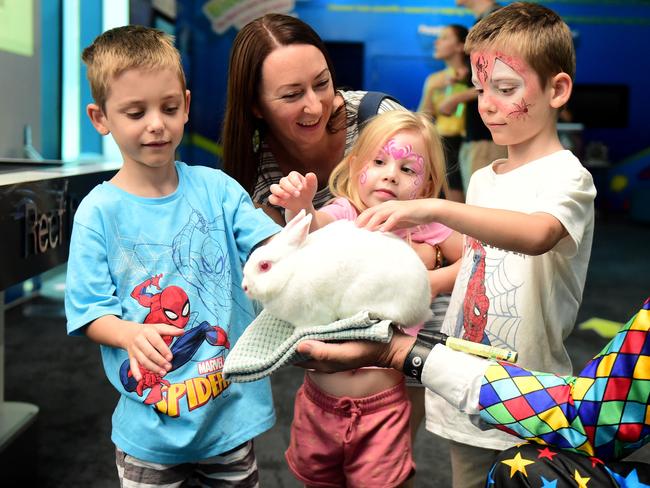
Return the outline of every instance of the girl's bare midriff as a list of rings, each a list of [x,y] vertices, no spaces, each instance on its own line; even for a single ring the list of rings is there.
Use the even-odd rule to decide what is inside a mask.
[[[323,373],[312,370],[305,372],[315,384],[324,392],[332,396],[339,397],[343,397],[360,398],[370,396],[386,390],[396,385],[402,381],[403,375],[397,371],[392,369],[378,368],[364,368],[353,370],[334,373]]]

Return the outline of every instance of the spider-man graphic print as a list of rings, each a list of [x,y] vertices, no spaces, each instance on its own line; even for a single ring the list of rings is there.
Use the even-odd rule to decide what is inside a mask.
[[[162,273],[146,280],[135,287],[131,295],[141,305],[151,309],[142,323],[149,324],[167,324],[183,329],[187,325],[190,313],[190,303],[187,293],[181,288],[177,286],[170,286],[161,290],[160,283]],[[214,346],[219,346],[229,349],[230,345],[225,331],[220,326],[212,326],[204,320],[198,327],[192,329],[175,341],[171,349],[173,355],[171,372],[189,361],[204,340]],[[145,389],[150,390],[143,403],[154,404],[163,400],[162,387],[171,386],[169,382],[159,375],[140,366],[142,377],[141,381],[136,381],[132,374],[128,359],[122,365],[120,369],[120,377],[123,385],[127,391],[135,391],[139,396],[143,396]],[[169,346],[173,340],[173,336],[161,336],[165,343]],[[147,292],[150,286],[162,291],[152,294]]]

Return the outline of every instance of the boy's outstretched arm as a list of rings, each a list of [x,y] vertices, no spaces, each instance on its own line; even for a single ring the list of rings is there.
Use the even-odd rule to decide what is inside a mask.
[[[312,222],[310,227],[310,231],[314,231],[332,222],[334,218],[327,214],[316,210],[313,204],[313,199],[316,193],[318,184],[317,178],[315,174],[310,172],[304,175],[292,170],[287,176],[282,178],[278,184],[274,184],[270,186],[271,194],[268,199],[271,204],[285,208],[285,218],[287,222],[293,218],[297,213],[304,209],[307,213],[312,215]]]
[[[85,331],[88,338],[97,343],[107,346],[121,348],[127,351],[133,376],[138,382],[143,378],[139,366],[163,376],[171,369],[172,353],[161,336],[182,336],[185,331],[174,326],[163,324],[142,324],[123,320],[113,315],[105,315],[95,320],[89,324]]]
[[[479,207],[440,199],[419,199],[406,201],[389,201],[366,210],[357,218],[357,225],[373,230],[387,231],[432,222],[439,222],[463,234],[468,235],[488,244],[504,249],[531,255],[543,254],[553,248],[568,233],[559,220],[550,214],[541,212],[528,214],[514,211]]]

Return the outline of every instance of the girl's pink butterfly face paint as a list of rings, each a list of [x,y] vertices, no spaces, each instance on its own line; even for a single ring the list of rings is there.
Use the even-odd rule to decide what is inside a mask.
[[[471,54],[472,82],[479,93],[479,112],[484,122],[491,132],[496,143],[501,144],[510,144],[506,132],[512,129],[516,132],[517,126],[527,124],[530,118],[536,115],[533,108],[537,104],[543,105],[543,92],[537,75],[524,59],[495,51],[478,51]],[[521,138],[515,137],[515,141]]]
[[[423,186],[425,173],[425,157],[421,154],[426,154],[424,143],[420,134],[414,131],[401,131],[390,137],[377,152],[376,157],[365,165],[359,176],[359,194],[364,204],[369,207],[388,200],[408,200],[416,198],[420,195]]]

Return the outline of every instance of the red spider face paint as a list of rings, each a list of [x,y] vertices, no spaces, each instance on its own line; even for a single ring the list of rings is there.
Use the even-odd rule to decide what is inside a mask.
[[[514,110],[507,115],[508,118],[514,117],[517,118],[525,118],[528,114],[528,108],[532,105],[527,103],[526,103],[525,99],[521,98],[521,103],[514,103]]]
[[[488,72],[487,70],[488,66],[488,62],[485,56],[480,55],[476,61],[475,65],[476,67],[477,75],[479,79],[486,83],[488,78]]]
[[[542,125],[547,123],[549,106],[546,98],[547,90],[540,86],[538,75],[522,57],[508,55],[498,51],[478,51],[471,54],[472,74],[472,82],[479,92],[479,112],[485,125],[490,129],[493,139],[497,144],[510,146],[524,142],[533,136],[542,129]]]

